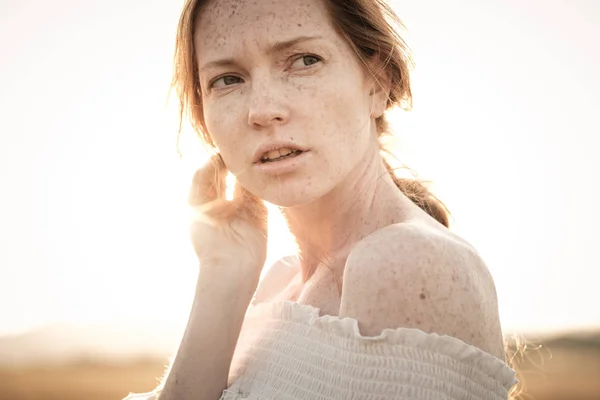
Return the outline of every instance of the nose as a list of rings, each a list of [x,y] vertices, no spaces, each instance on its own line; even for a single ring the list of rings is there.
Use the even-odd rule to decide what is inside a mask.
[[[275,125],[285,124],[289,117],[289,109],[286,104],[281,89],[276,83],[271,80],[265,80],[260,82],[256,82],[252,87],[252,91],[250,97],[248,115],[248,124],[254,128],[258,129]]]

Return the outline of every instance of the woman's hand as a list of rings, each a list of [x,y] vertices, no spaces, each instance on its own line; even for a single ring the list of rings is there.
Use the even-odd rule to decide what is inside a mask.
[[[188,201],[196,213],[191,228],[191,239],[200,263],[200,268],[194,301],[186,328],[175,358],[160,395],[160,400],[218,399],[227,385],[231,362],[247,310],[257,286],[266,257],[267,243],[267,211],[264,203],[237,184],[232,201],[226,201],[226,182],[227,170],[220,156],[216,155],[202,168],[195,173]]]
[[[246,190],[236,181],[234,195],[231,201],[226,200],[226,183],[227,169],[220,155],[218,154],[210,158],[208,163],[194,174],[189,196],[189,203],[194,211],[194,218],[191,228],[191,239],[201,267],[219,268],[221,266],[234,269],[234,271],[223,271],[243,274],[244,277],[258,279],[266,259],[267,245],[267,210],[262,200],[253,195]]]

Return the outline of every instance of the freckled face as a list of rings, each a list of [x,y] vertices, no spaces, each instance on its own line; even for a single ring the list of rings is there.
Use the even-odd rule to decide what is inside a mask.
[[[333,29],[323,0],[213,0],[202,10],[197,22],[194,39],[203,101],[203,109],[206,126],[230,171],[236,175],[241,185],[254,194],[276,205],[287,207],[309,203],[316,200],[343,183],[360,162],[364,162],[376,142],[371,115],[372,98],[369,94],[372,84],[348,43]],[[254,155],[260,145],[286,140],[308,150],[296,169],[282,174],[267,174],[255,165]],[[278,42],[289,45],[274,47]]]

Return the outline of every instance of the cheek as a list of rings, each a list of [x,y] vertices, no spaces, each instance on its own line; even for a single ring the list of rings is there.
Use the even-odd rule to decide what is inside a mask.
[[[348,85],[346,81],[332,87],[331,90],[323,91],[319,94],[315,94],[311,103],[319,126],[322,127],[322,134],[330,141],[340,145],[340,151],[353,151],[352,147],[356,146],[356,141],[363,142],[363,139],[368,138],[369,126],[369,106],[365,104],[364,95],[355,87]]]
[[[239,130],[239,125],[238,121],[240,117],[236,112],[240,108],[222,101],[204,106],[204,116],[207,129],[215,144],[219,149],[221,153],[224,157],[235,148],[239,146],[239,135],[235,133]]]

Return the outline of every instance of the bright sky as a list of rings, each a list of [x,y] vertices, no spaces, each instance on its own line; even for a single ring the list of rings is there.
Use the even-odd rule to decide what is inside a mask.
[[[174,33],[182,1],[1,0],[0,5],[0,289],[0,334],[12,333],[55,322],[181,326],[187,319],[197,268],[187,237],[186,191],[192,167],[198,163],[184,142],[184,162],[177,159],[175,119],[164,106],[170,78]],[[454,213],[455,230],[478,248],[493,274],[498,289],[502,322],[506,331],[543,332],[600,326],[600,254],[598,248],[600,218],[599,151],[600,67],[600,2],[547,0],[397,1],[398,11],[406,23],[418,66],[414,75],[415,109],[411,114],[399,114],[396,120],[401,158],[423,178],[435,181],[435,191]],[[290,248],[284,244],[272,243],[271,260]]]

